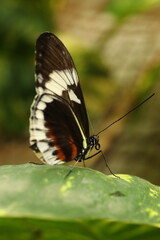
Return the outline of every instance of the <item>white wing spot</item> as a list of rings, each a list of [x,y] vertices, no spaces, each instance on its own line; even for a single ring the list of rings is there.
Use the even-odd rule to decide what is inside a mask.
[[[49,146],[47,142],[37,142],[37,146],[41,152],[44,152],[49,149]]]
[[[35,115],[38,119],[44,119],[44,115],[42,111],[40,110],[36,110]]]
[[[79,80],[78,77],[77,72],[73,67],[72,73],[74,81],[76,84],[77,85]]]
[[[43,101],[45,103],[49,103],[53,101],[54,100],[53,97],[52,97],[48,95],[43,95],[41,99],[41,101]]]
[[[34,120],[30,121],[30,129],[34,129],[30,131],[33,131],[37,128],[43,131],[46,131],[47,133],[48,130],[49,129],[44,126],[44,120],[40,119],[35,119],[37,118],[33,119]]]
[[[45,140],[47,139],[46,134],[46,132],[44,131],[34,130],[32,136],[30,137],[30,141],[33,141],[34,139],[35,136],[36,138],[37,143],[38,141],[46,139]],[[32,131],[31,132],[32,134]]]
[[[46,106],[45,102],[40,101],[37,106],[37,109],[42,110],[43,110],[47,107]]]
[[[68,90],[68,86],[70,86],[76,84],[77,86],[78,82],[78,76],[76,71],[73,67],[73,69],[66,69],[62,71],[54,71],[48,75],[50,80],[46,82],[45,87],[49,90],[56,94],[61,96],[63,91]]]
[[[42,74],[38,73],[40,74],[36,75],[36,80],[41,84],[43,82],[43,78]]]
[[[66,84],[65,87],[63,83],[63,86],[60,86],[56,81],[59,81],[58,77],[55,82],[55,80],[52,80],[52,79],[46,82],[45,87],[49,90],[56,94],[61,96],[63,91],[66,90],[67,86]]]
[[[38,87],[37,89],[36,87],[37,94],[40,95],[44,92],[43,88],[42,87]]]
[[[69,96],[71,100],[79,104],[81,104],[81,103],[80,99],[78,99],[74,92],[72,91],[74,90],[70,90],[69,92]]]

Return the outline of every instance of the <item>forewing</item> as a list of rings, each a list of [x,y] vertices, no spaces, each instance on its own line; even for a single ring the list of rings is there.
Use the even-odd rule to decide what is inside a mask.
[[[72,108],[73,111],[76,116],[85,136],[89,138],[89,128],[88,119],[85,106],[84,100],[79,81],[77,72],[74,63],[70,54],[66,48],[60,40],[56,36],[51,33],[46,32],[46,33],[41,34],[36,43],[36,87],[38,93],[44,91],[52,94],[57,97],[57,99]]]

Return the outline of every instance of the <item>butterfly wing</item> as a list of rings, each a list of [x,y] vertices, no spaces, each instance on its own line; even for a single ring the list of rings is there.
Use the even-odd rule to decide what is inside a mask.
[[[31,107],[30,126],[30,143],[31,147],[40,159],[45,163],[54,165],[75,159],[81,152],[83,148],[87,148],[88,145],[89,129],[88,119],[83,96],[80,85],[77,72],[73,61],[68,51],[61,41],[56,36],[51,33],[46,32],[39,37],[36,43],[36,88],[37,94]]]

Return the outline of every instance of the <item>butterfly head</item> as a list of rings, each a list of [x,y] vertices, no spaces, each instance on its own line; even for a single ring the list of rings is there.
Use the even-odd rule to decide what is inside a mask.
[[[99,140],[99,136],[97,135],[93,135],[89,137],[89,144],[91,149],[93,149],[95,147],[96,150],[99,150],[100,148]]]

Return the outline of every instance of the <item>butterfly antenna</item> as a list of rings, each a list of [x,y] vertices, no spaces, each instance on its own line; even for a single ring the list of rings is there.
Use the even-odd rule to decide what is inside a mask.
[[[116,123],[125,117],[132,112],[138,108],[151,98],[156,94],[154,93],[147,98],[137,105],[132,109],[118,119],[113,122],[106,127],[102,130],[97,133],[96,136],[97,136],[104,131],[109,128]]]

